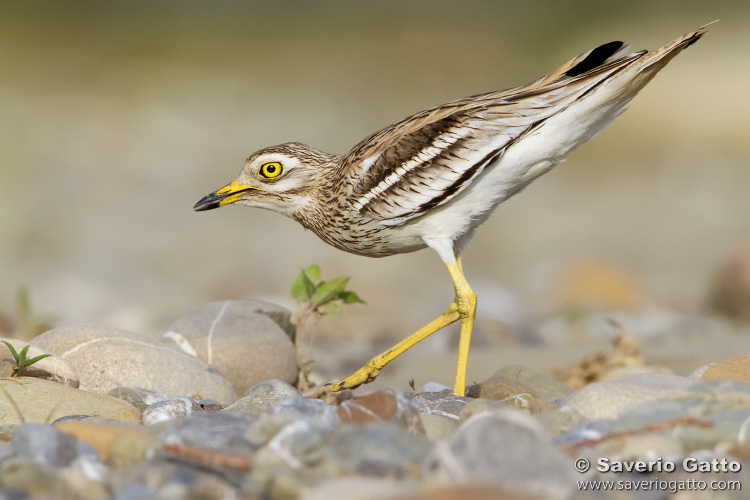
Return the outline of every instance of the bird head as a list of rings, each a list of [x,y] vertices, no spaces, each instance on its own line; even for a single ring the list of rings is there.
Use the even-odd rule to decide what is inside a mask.
[[[299,143],[287,143],[261,149],[248,157],[242,170],[236,180],[202,198],[193,208],[197,211],[204,211],[230,204],[237,204],[272,210],[290,216],[302,209],[315,193],[323,170],[335,162],[335,156],[324,153]]]

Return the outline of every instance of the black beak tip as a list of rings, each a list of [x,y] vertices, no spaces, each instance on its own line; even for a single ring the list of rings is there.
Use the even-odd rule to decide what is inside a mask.
[[[219,207],[220,205],[221,198],[213,193],[206,196],[196,203],[193,208],[196,211],[204,211],[214,209]]]

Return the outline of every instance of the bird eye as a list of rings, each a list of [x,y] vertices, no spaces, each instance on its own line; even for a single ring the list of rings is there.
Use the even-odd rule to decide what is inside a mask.
[[[283,171],[283,166],[281,162],[276,161],[272,162],[269,162],[262,164],[259,170],[258,174],[262,177],[269,179],[273,179],[281,175]]]

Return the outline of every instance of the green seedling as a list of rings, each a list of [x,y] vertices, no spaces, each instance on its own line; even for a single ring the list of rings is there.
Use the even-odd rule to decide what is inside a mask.
[[[346,290],[350,278],[346,276],[337,277],[327,281],[321,280],[320,268],[316,263],[302,270],[293,283],[291,290],[292,297],[297,301],[297,307],[291,317],[296,326],[295,346],[297,351],[298,361],[301,371],[298,386],[301,391],[310,388],[308,377],[312,367],[312,360],[303,352],[301,338],[310,326],[324,316],[339,314],[345,304],[364,303],[354,291]],[[312,336],[310,336],[310,346],[312,343]]]
[[[2,341],[8,348],[15,362],[15,363],[12,367],[13,372],[12,376],[17,376],[20,371],[51,355],[52,354],[44,354],[28,359],[27,356],[30,346],[26,345],[19,353],[8,341]]]

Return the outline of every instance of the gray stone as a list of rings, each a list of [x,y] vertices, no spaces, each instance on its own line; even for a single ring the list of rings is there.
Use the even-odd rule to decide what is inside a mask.
[[[656,400],[668,395],[684,390],[695,382],[694,380],[674,375],[660,374],[637,374],[618,380],[592,383],[573,393],[562,401],[562,407],[567,406],[578,412],[588,419],[614,419],[628,410],[644,403]]]
[[[158,435],[159,440],[167,444],[175,444],[187,447],[226,450],[237,446],[243,450],[249,448],[249,442],[245,441],[245,436],[250,427],[256,422],[256,418],[246,414],[237,412],[215,412],[213,413],[197,413],[181,419],[176,424]]]
[[[555,443],[563,445],[579,445],[585,441],[596,441],[601,439],[610,434],[612,424],[612,420],[595,420],[591,421],[585,421],[564,432],[560,433],[555,440]]]
[[[289,424],[301,420],[315,422],[326,428],[332,428],[341,424],[337,411],[337,407],[315,399],[307,399],[303,397],[295,397],[282,400],[260,417],[256,423],[250,428],[246,436],[248,440],[257,445],[261,445],[268,442]]]
[[[328,478],[313,486],[303,495],[302,500],[388,500],[394,499],[405,500],[413,488],[410,484],[390,478],[350,476]]]
[[[267,412],[279,401],[293,397],[301,397],[301,394],[295,388],[283,381],[276,379],[261,382],[248,389],[243,396],[232,404],[225,408],[226,411],[237,411],[257,416]]]
[[[298,390],[288,383],[278,379],[269,379],[260,382],[249,388],[244,392],[243,396],[253,396],[271,394],[279,395],[279,400],[302,395]]]
[[[26,358],[31,359],[40,355],[48,354],[52,355],[36,362],[32,365],[22,369],[18,372],[18,376],[24,376],[44,379],[63,384],[75,388],[79,386],[78,376],[73,368],[64,360],[30,342],[7,338],[0,338],[0,379],[13,376],[13,367],[16,363],[10,351],[3,341],[9,342],[18,353],[26,346],[30,346]]]
[[[635,433],[650,428],[655,431],[679,440],[687,451],[712,448],[722,443],[730,445],[744,442],[746,429],[750,422],[750,386],[742,383],[719,380],[694,384],[681,396],[651,402],[632,409],[613,422],[610,432],[628,432]]]
[[[468,388],[467,395],[474,398],[486,398],[504,402],[525,410],[529,410],[536,399],[551,401],[557,400],[572,393],[573,389],[567,385],[545,376],[525,367],[517,365],[511,365],[502,368],[496,372],[489,378]]]
[[[105,394],[117,387],[132,387],[160,391],[171,397],[187,396],[196,399],[212,398],[228,405],[237,398],[229,382],[212,366],[199,359],[159,343],[149,338],[114,328],[91,325],[71,325],[53,329],[33,339],[37,345],[54,353],[72,365],[79,376],[81,389]]]
[[[457,396],[450,393],[439,392],[437,393],[420,393],[410,398],[410,403],[421,413],[433,414],[456,420],[458,420],[461,412],[466,404],[470,403],[473,399],[469,397]]]
[[[142,418],[144,425],[151,425],[187,416],[197,412],[203,412],[199,402],[186,397],[180,398],[172,398],[149,405],[143,412]]]
[[[424,430],[421,424],[418,411],[410,402],[403,392],[393,389],[387,388],[379,391],[354,393],[351,398],[341,403],[338,408],[337,413],[342,423],[364,424],[372,422],[379,422],[392,421],[418,435],[424,435]]]
[[[102,481],[106,474],[106,467],[100,456],[91,445],[69,434],[60,431],[49,425],[31,423],[20,425],[15,428],[11,443],[15,457],[28,459],[41,464],[57,468],[70,467],[78,471],[90,481]]]
[[[293,327],[289,320],[289,311],[279,306],[265,302],[253,300],[234,300],[205,304],[190,311],[171,325],[163,336],[165,342],[174,343],[186,352],[207,362],[219,369],[231,382],[237,394],[242,394],[246,390],[261,381],[276,378],[293,385],[296,381],[298,373],[296,349],[290,337]]]
[[[453,435],[453,434],[459,426],[459,420],[443,416],[437,414],[423,413],[420,417],[425,437],[433,443],[444,440]]]
[[[328,438],[322,450],[322,459],[320,465],[332,475],[355,474],[370,476],[407,477],[418,477],[420,465],[433,445],[425,438],[414,435],[402,427],[392,422],[377,422],[363,425],[346,425],[338,427]]]
[[[487,411],[493,412],[494,411],[507,411],[508,408],[512,406],[506,403],[491,399],[480,398],[476,399],[471,399],[462,409],[458,417],[461,423],[465,422],[475,415],[482,412]]]
[[[21,377],[9,379],[0,379],[0,422],[7,424],[14,423],[30,423],[35,422],[48,423],[68,415],[86,415],[111,418],[137,423],[141,423],[141,414],[135,407],[123,401],[106,396],[85,391],[42,379]]]
[[[58,430],[78,438],[91,445],[108,464],[119,466],[143,460],[156,445],[156,429],[126,422],[94,417],[90,417],[82,420],[69,420],[56,422],[54,426]]]
[[[646,433],[633,435],[623,440],[623,447],[618,451],[618,456],[626,460],[653,460],[655,456],[666,460],[670,457],[680,457],[685,456],[686,451],[679,439],[665,434]]]
[[[433,392],[438,393],[443,392],[452,393],[453,388],[447,385],[437,382],[429,381],[424,384],[419,392],[422,393],[428,393]]]
[[[145,389],[126,387],[118,387],[108,392],[107,395],[127,402],[138,408],[141,412],[145,410],[147,406],[170,398],[166,394],[155,391],[150,391]]]
[[[26,500],[31,498],[41,500],[99,500],[110,497],[107,489],[102,482],[88,479],[78,470],[68,467],[61,468],[43,464],[28,458],[11,457],[0,463],[0,499],[5,500]]]
[[[566,384],[558,381],[552,378],[541,374],[529,368],[519,365],[508,365],[495,372],[489,380],[496,379],[502,379],[519,382],[530,388],[534,393],[536,397],[552,401],[567,396],[575,390]]]
[[[555,438],[562,434],[585,422],[586,418],[576,411],[568,407],[537,413],[532,413],[532,417],[536,419],[542,426],[545,430],[546,434],[551,438]]]
[[[157,459],[153,459],[125,467],[117,468],[112,471],[107,481],[108,488],[112,493],[113,500],[137,500],[148,499],[171,500],[216,500],[254,498],[253,496],[244,496],[239,487],[232,484],[230,474],[214,469],[208,471],[182,463],[178,463]]]
[[[340,423],[337,413],[337,407],[318,399],[310,399],[302,397],[294,397],[282,400],[273,406],[269,412],[270,415],[274,415],[296,417],[307,417],[333,424]]]
[[[301,418],[286,423],[269,439],[258,453],[254,461],[257,467],[272,470],[276,470],[282,467],[294,469],[299,469],[305,466],[312,466],[320,462],[325,449],[329,444],[325,441],[334,431],[334,427],[324,422],[307,418]]]
[[[541,493],[562,498],[573,493],[576,479],[571,461],[552,445],[537,422],[527,414],[509,407],[505,412],[486,412],[476,415],[461,426],[451,438],[436,445],[423,465],[427,481],[474,483],[498,483],[514,487],[530,496]]]

